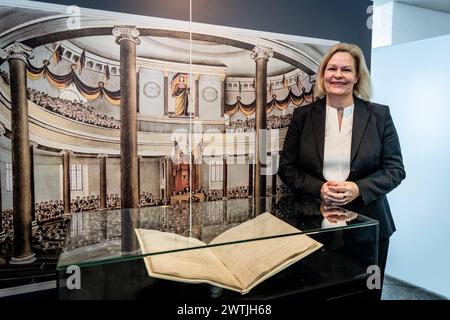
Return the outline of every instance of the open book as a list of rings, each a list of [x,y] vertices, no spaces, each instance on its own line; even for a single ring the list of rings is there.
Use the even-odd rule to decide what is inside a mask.
[[[318,242],[303,234],[209,247],[198,239],[185,237],[171,233],[154,230],[136,229],[137,235],[143,255],[144,254],[195,247],[202,247],[195,249],[154,255],[144,257],[144,261],[149,274],[152,277],[191,283],[207,283],[245,294],[258,284],[323,246]],[[225,243],[243,240],[287,234],[298,233],[299,230],[267,212],[224,232],[212,240],[209,245]]]

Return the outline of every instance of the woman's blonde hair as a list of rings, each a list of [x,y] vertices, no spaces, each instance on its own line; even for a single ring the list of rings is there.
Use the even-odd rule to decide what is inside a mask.
[[[347,52],[354,58],[358,79],[358,80],[354,87],[353,93],[360,98],[367,101],[370,100],[371,94],[371,85],[370,74],[366,65],[364,56],[361,50],[357,45],[345,43],[338,43],[332,47],[322,60],[318,71],[314,91],[314,93],[317,98],[323,98],[326,94],[324,83],[324,74],[326,66],[333,55],[338,52]]]

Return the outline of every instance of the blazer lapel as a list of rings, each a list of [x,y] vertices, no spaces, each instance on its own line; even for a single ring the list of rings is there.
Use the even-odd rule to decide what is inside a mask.
[[[354,97],[355,104],[354,109],[354,114],[352,131],[351,154],[351,162],[352,162],[356,154],[367,126],[368,120],[370,115],[369,111],[362,100],[356,97]]]
[[[312,120],[315,140],[317,149],[319,155],[321,168],[323,164],[324,145],[326,112],[325,98],[321,98],[323,99],[318,100],[316,104],[313,108],[312,116]]]

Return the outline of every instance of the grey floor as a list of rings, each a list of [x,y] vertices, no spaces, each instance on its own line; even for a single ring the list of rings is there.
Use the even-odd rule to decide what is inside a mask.
[[[408,283],[390,276],[386,275],[384,282],[384,286],[382,296],[382,300],[447,300],[447,298],[445,297]]]

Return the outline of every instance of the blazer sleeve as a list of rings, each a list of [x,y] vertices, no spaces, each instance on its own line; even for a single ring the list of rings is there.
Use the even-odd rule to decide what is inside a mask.
[[[320,191],[324,182],[303,171],[299,164],[298,157],[301,140],[300,138],[302,129],[299,114],[294,114],[286,135],[282,153],[280,159],[278,174],[281,180],[295,193],[305,193],[314,197],[320,198]]]
[[[392,190],[399,185],[406,175],[404,169],[399,139],[388,107],[386,105],[386,110],[382,140],[383,146],[380,158],[380,164],[378,169],[367,176],[354,182],[356,183],[359,189],[361,197],[365,205],[366,205],[391,191]]]

